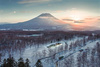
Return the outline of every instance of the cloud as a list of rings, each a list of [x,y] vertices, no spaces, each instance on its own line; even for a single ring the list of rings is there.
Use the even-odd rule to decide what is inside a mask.
[[[74,23],[83,23],[85,22],[79,21],[74,21]]]
[[[99,18],[98,20],[100,20]]]
[[[61,0],[22,0],[17,3],[21,4],[25,4],[36,3],[40,3],[53,1],[63,1]]]
[[[51,0],[23,0],[18,2],[19,4],[23,4],[34,3],[38,3],[45,2],[49,2]]]
[[[84,18],[87,20],[91,20],[95,18],[93,18]]]
[[[65,21],[73,21],[75,20],[69,19],[62,19]]]

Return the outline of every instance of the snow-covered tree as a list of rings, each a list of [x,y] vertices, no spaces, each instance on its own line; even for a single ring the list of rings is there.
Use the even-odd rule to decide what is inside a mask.
[[[36,63],[36,67],[43,67],[41,60],[38,60]]]

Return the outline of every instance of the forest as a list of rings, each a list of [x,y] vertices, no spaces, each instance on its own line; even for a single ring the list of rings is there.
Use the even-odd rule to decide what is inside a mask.
[[[96,31],[0,31],[0,66],[3,67],[100,67],[100,31],[98,30]],[[55,44],[57,43],[61,43],[62,45],[53,46],[49,48],[46,47],[49,45]],[[42,36],[28,36],[35,34],[42,34]],[[23,35],[25,36],[22,36]]]

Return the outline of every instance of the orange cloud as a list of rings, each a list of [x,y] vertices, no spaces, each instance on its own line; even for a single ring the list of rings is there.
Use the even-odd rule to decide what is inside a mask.
[[[69,23],[72,27],[74,30],[84,30],[82,29],[86,30],[89,29],[94,30],[95,29],[99,29],[100,23],[100,19],[97,17],[88,17],[82,20],[74,21],[68,21],[69,19],[68,18],[63,21],[66,21],[66,23]]]

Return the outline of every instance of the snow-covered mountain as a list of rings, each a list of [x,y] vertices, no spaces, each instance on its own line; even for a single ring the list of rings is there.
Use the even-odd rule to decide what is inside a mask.
[[[13,24],[10,24],[0,25],[0,29],[37,29],[50,30],[57,30],[66,29],[66,30],[70,28],[70,25],[65,23],[65,22],[62,21],[56,18],[55,17],[48,13],[44,13],[42,14],[37,17],[27,21]]]
[[[6,24],[10,24],[12,23],[6,22],[0,22],[0,25]]]

